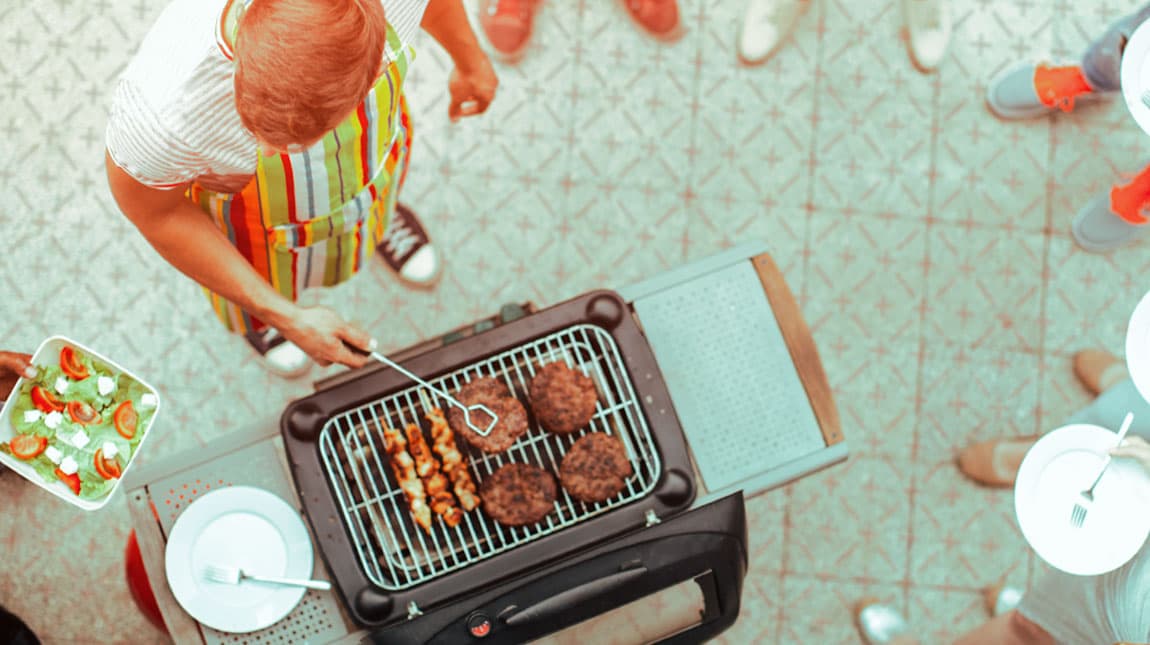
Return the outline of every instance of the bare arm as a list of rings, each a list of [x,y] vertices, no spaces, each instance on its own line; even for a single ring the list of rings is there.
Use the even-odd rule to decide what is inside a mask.
[[[106,166],[110,187],[120,209],[164,259],[193,280],[233,302],[248,312],[276,327],[291,317],[293,304],[273,289],[248,263],[204,213],[184,196],[185,187],[169,190],[160,190],[143,185],[126,173],[106,153]]]
[[[498,80],[488,58],[471,27],[461,0],[430,0],[420,25],[450,54],[456,67],[448,83],[452,101],[448,111],[452,119],[483,113],[495,96]]]
[[[365,363],[364,359],[350,352],[339,343],[341,339],[365,348],[370,339],[366,333],[346,323],[330,310],[319,308],[302,308],[281,295],[259,275],[204,213],[185,197],[183,189],[160,190],[142,184],[122,170],[106,152],[106,168],[111,191],[120,209],[164,259],[187,276],[276,328],[286,337],[322,364],[333,361],[356,366]]]
[[[421,22],[421,27],[440,43],[459,67],[465,67],[476,57],[486,58],[475,34],[471,27],[461,0],[430,0]]]

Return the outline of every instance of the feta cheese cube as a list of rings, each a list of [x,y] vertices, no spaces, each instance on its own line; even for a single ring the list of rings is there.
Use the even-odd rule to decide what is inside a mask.
[[[65,394],[69,387],[69,380],[65,377],[61,376],[56,379],[55,385],[55,390],[60,394]]]
[[[140,402],[141,407],[148,408],[155,407],[157,404],[157,399],[155,395],[151,393],[145,393],[141,395]]]
[[[97,381],[98,393],[102,396],[107,396],[116,390],[116,383],[113,379],[106,376],[100,376]]]
[[[79,449],[83,449],[88,444],[90,440],[89,436],[82,430],[78,430],[70,439],[70,443]]]
[[[63,453],[54,446],[48,446],[43,454],[53,463],[59,465],[63,457]]]
[[[25,423],[33,423],[39,420],[43,416],[41,411],[37,410],[25,410],[23,414],[23,418]]]
[[[55,429],[59,427],[63,419],[63,415],[58,411],[53,411],[44,418],[44,422],[47,427],[51,429]]]
[[[104,457],[109,459],[114,457],[118,454],[118,450],[115,444],[109,441],[107,441],[102,444],[102,453]]]
[[[71,475],[76,473],[78,469],[78,463],[70,456],[64,457],[59,466],[61,471],[66,475]]]

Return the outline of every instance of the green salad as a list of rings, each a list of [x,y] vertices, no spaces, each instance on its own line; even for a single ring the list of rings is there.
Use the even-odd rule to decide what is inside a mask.
[[[11,423],[16,435],[8,442],[0,444],[0,450],[30,465],[48,482],[62,481],[79,497],[88,500],[99,500],[111,491],[136,450],[159,402],[150,390],[130,377],[70,346],[61,349],[58,365],[36,365],[38,378],[24,380],[11,409]]]

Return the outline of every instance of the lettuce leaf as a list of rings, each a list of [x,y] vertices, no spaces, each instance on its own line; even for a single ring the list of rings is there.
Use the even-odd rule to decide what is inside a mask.
[[[98,477],[98,481],[90,480],[85,480],[82,476],[81,481],[81,485],[80,498],[87,500],[98,500],[108,495],[115,486],[118,480],[114,479],[110,480],[104,480]]]

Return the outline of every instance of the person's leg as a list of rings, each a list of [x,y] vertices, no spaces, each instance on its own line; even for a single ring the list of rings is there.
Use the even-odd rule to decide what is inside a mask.
[[[1116,431],[1121,425],[1126,413],[1131,412],[1135,415],[1129,432],[1150,439],[1150,404],[1143,399],[1130,379],[1124,379],[1103,392],[1088,406],[1070,417],[1065,424],[1084,423],[1102,426]]]
[[[1086,251],[1101,254],[1129,243],[1141,237],[1147,229],[1147,217],[1143,214],[1150,200],[1150,166],[1147,166],[1126,185],[1115,184],[1112,188],[1097,195],[1078,212],[1072,223],[1072,234],[1077,244]]]
[[[1112,428],[1119,427],[1126,411],[1135,412],[1135,422],[1131,431],[1150,438],[1150,405],[1143,400],[1126,376],[1124,364],[1116,357],[1100,350],[1083,350],[1074,356],[1074,373],[1086,388],[1097,395],[1094,401],[1065,420],[1062,425],[1086,423]],[[964,475],[980,484],[993,487],[1011,487],[1022,460],[1039,435],[1033,435],[980,442],[964,449],[957,458],[957,465]]]
[[[1120,89],[1120,70],[1122,50],[1131,33],[1150,16],[1150,3],[1139,10],[1116,21],[1088,47],[1079,64],[1057,66],[1026,61],[1007,68],[992,79],[988,85],[986,100],[991,110],[1002,119],[1024,119],[1044,116],[1058,110],[1070,112],[1080,100],[1095,99],[1110,95]]]
[[[1120,73],[1122,52],[1132,33],[1144,22],[1150,18],[1150,2],[1136,11],[1114,22],[1103,35],[1091,43],[1084,54],[1081,63],[1082,71],[1091,87],[1098,91],[1111,92],[1121,90]]]

